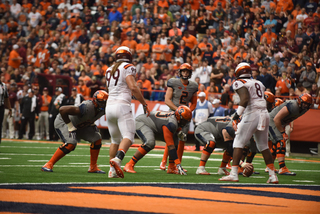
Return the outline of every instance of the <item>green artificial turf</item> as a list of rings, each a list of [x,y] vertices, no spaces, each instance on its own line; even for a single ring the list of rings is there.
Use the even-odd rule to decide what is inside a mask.
[[[136,174],[125,173],[125,179],[112,179],[108,178],[107,174],[101,174],[87,173],[90,161],[90,151],[89,144],[83,145],[78,145],[75,150],[60,160],[55,166],[52,173],[42,172],[41,167],[48,161],[59,146],[59,144],[47,142],[46,143],[30,142],[3,141],[0,145],[0,183],[57,183],[80,182],[181,182],[204,183],[227,183],[218,181],[221,176],[216,174],[220,165],[222,156],[221,152],[213,153],[207,163],[206,167],[207,171],[214,174],[208,176],[204,175],[196,175],[195,173],[200,161],[201,152],[191,152],[185,151],[181,166],[188,170],[187,176],[168,174],[164,171],[159,170],[159,166],[162,159],[163,150],[153,150],[135,165]],[[286,159],[286,164],[290,170],[298,174],[295,176],[278,175],[280,184],[319,185],[320,185],[320,158],[313,158],[291,157]],[[260,153],[258,154],[253,162],[256,171],[261,173],[247,178],[239,176],[240,183],[265,184],[268,178],[268,173],[264,173],[265,165]],[[109,155],[109,147],[102,146],[98,162],[99,168],[107,172],[109,169]],[[130,160],[137,148],[130,148],[125,157],[122,163],[122,168]],[[278,168],[277,160],[274,165]]]

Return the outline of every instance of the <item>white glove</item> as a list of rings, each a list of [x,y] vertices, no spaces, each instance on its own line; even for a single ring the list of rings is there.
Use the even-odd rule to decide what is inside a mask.
[[[180,175],[187,175],[183,168],[182,168],[181,164],[177,164],[176,166],[178,170]]]
[[[183,142],[187,141],[187,135],[181,131],[177,134],[177,135],[180,141],[185,141]]]

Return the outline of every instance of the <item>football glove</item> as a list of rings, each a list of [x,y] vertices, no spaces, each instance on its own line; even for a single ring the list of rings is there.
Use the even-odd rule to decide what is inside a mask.
[[[183,168],[182,168],[181,164],[177,164],[176,166],[180,175],[187,175]]]
[[[147,114],[148,117],[150,114],[150,112],[148,108],[148,107],[147,103],[146,105],[143,105],[144,114]]]
[[[284,132],[281,132],[282,136],[284,141],[287,141],[289,139],[288,135]]]
[[[240,119],[238,118],[240,118],[238,114],[236,112],[235,114],[232,120],[233,120],[232,123],[233,128],[236,132],[238,128],[237,126],[240,121]]]
[[[177,136],[179,137],[177,138],[181,141],[182,141],[186,142],[187,140],[187,136],[184,132],[180,131]]]

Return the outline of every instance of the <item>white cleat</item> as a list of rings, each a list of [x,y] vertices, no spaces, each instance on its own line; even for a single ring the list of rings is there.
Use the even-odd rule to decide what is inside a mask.
[[[197,169],[196,174],[201,175],[209,175],[211,174],[206,171],[204,166],[199,166]]]
[[[278,179],[276,175],[275,175],[270,176],[269,174],[269,178],[267,182],[267,183],[278,184],[279,183]]]
[[[225,176],[230,175],[230,173],[231,172],[227,171],[226,167],[219,167],[218,172],[217,174],[220,175],[227,175]]]
[[[223,176],[223,177],[218,180],[220,181],[228,181],[235,182],[239,182],[238,175],[235,175],[231,174],[227,176]]]
[[[119,178],[119,177],[116,172],[114,168],[115,167],[110,167],[110,169],[108,173],[108,178]]]
[[[116,173],[120,178],[124,178],[124,174],[121,168],[121,160],[118,158],[116,157],[110,160],[110,164],[114,167]]]

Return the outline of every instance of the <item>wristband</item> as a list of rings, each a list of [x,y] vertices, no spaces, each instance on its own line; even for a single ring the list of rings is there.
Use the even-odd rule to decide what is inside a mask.
[[[243,113],[245,109],[246,108],[242,106],[238,106],[238,108],[236,112],[240,117]]]
[[[286,132],[284,131],[282,132],[280,133],[283,134]]]

